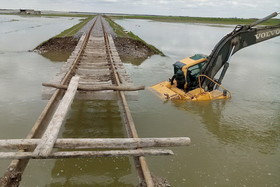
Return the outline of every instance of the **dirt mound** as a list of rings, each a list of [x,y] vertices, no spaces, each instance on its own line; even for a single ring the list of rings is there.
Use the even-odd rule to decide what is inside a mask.
[[[50,52],[61,52],[59,51],[66,52],[64,51],[72,52],[75,48],[78,42],[78,40],[72,37],[64,37],[60,38],[52,38],[45,42],[40,45],[33,50],[42,54]]]
[[[157,53],[150,48],[143,42],[142,41],[134,40],[130,38],[126,38],[118,37],[114,39],[117,50],[119,54],[120,58],[147,58],[155,54]]]
[[[141,41],[128,38],[121,37],[117,37],[113,39],[117,50],[122,61],[132,61],[137,64],[138,63],[140,63],[149,57],[153,55],[158,53],[151,49],[148,45]],[[75,48],[78,42],[78,39],[74,37],[64,37],[60,38],[52,38],[38,46],[33,51],[37,52],[50,59],[56,61],[63,61],[68,58],[68,57]],[[58,59],[59,56],[63,56],[63,58],[62,59]],[[56,55],[59,54],[61,55]]]

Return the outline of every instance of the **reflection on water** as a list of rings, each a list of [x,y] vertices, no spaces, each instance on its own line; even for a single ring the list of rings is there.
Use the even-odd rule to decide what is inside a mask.
[[[280,137],[280,126],[276,124],[279,123],[279,115],[275,115],[276,119],[271,122],[274,125],[264,128],[259,128],[255,126],[260,120],[257,116],[253,119],[249,116],[243,120],[245,122],[240,122],[240,117],[238,118],[234,117],[231,113],[226,111],[226,108],[230,107],[227,100],[221,100],[217,101],[210,102],[190,103],[173,103],[176,107],[181,109],[195,114],[201,117],[201,120],[209,132],[213,133],[217,138],[225,144],[232,144],[236,145],[241,148],[246,148],[248,147],[253,148],[264,154],[275,154],[280,143],[279,141]],[[265,119],[265,116],[260,117]],[[249,126],[252,124],[254,127]]]
[[[52,178],[52,182],[47,186],[56,187],[66,186],[69,187],[84,187],[88,186],[105,187],[115,187],[119,186],[126,187],[134,187],[135,185],[128,182],[124,176],[131,174],[131,166],[129,162],[128,158],[93,158],[91,159],[66,159],[56,160],[53,168],[51,172]]]
[[[67,159],[62,159],[56,160],[53,168],[52,169],[52,183],[49,185],[53,187],[64,186],[80,186],[82,187],[87,186],[114,187],[118,186],[129,187],[134,187],[133,183],[126,181],[128,176],[129,177],[133,178],[132,170],[133,164],[132,167],[128,157],[121,157],[117,158]],[[75,101],[72,106],[65,124],[65,128],[62,133],[62,137],[67,138],[113,138],[124,137],[124,134],[122,122],[119,111],[118,104],[114,101]],[[136,178],[134,178],[135,182]]]
[[[101,137],[107,138],[111,138],[124,137],[124,133],[122,130],[122,124],[121,117],[119,111],[118,104],[114,101],[75,101],[72,105],[71,111],[68,116],[62,136],[66,138],[74,137],[87,138],[103,138]]]
[[[64,59],[68,59],[68,58],[71,54],[71,52],[67,51],[62,51],[58,52],[48,52],[41,54],[41,55],[50,60],[54,62],[61,62],[66,60]]]
[[[138,66],[136,65],[140,65],[147,59],[145,58],[139,58],[135,59],[130,57],[122,57],[121,59],[124,63],[128,63]]]

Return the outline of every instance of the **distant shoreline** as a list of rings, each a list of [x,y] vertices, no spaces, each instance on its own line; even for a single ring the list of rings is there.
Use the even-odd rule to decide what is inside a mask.
[[[144,19],[157,21],[164,22],[185,23],[195,23],[216,24],[220,24],[237,25],[239,24],[244,25],[252,23],[258,19],[256,18],[249,18],[251,19],[243,18],[235,18],[203,17],[198,17],[176,16],[172,16],[150,15],[141,15],[125,14],[101,13],[99,14],[105,15],[111,18],[112,19]],[[42,11],[42,14],[36,15],[23,15],[26,16],[48,16],[69,17],[87,17],[95,15],[99,13],[77,12],[66,12],[46,11]],[[275,18],[263,23],[263,25],[275,25],[280,24],[280,19]],[[15,11],[17,10],[13,10],[9,13],[8,14],[7,10],[3,11],[2,12],[0,8],[0,15],[22,15]]]
[[[256,21],[258,19],[252,18],[248,19],[238,18],[226,18],[198,17],[193,17],[173,16],[149,16],[133,15],[135,16],[129,15],[110,15],[109,17],[113,19],[145,19],[163,22],[185,23],[197,23],[216,24],[221,24],[236,25],[241,24],[239,25],[244,25],[252,23]],[[273,25],[280,24],[280,19],[272,19],[265,22],[264,21],[263,25]]]

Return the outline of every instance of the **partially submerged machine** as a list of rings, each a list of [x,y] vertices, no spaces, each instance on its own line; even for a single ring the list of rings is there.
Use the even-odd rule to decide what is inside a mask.
[[[280,13],[274,12],[274,13],[249,25],[237,25],[233,31],[221,39],[212,51],[212,52],[209,56],[201,54],[197,54],[193,56],[180,60],[173,64],[174,68],[174,75],[169,81],[165,81],[157,84],[151,87],[154,90],[163,98],[174,100],[182,100],[201,101],[219,99],[225,99],[230,97],[230,92],[221,85],[221,83],[229,66],[231,56],[241,49],[254,44],[276,37],[280,35],[280,23],[273,26],[255,26],[266,21],[278,15]],[[221,70],[221,72],[217,80],[215,79],[215,75]]]

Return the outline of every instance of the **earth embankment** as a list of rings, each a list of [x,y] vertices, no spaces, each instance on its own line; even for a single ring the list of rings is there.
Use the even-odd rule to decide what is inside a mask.
[[[105,19],[103,19],[104,27],[107,33],[111,34],[113,36],[116,47],[121,59],[123,60],[130,59],[142,59],[140,60],[146,59],[155,54],[160,54],[160,52],[142,40],[138,38],[136,39],[128,35],[119,35],[115,33],[116,28],[113,28],[110,19],[110,23]],[[64,36],[58,35],[58,37],[54,37],[50,39],[36,47],[33,51],[37,52],[45,56],[47,56],[52,53],[64,53],[70,54],[74,49],[77,44],[79,39],[83,33],[88,31],[93,23],[95,18],[89,21],[75,34],[71,36]],[[99,30],[98,27],[94,29]]]

